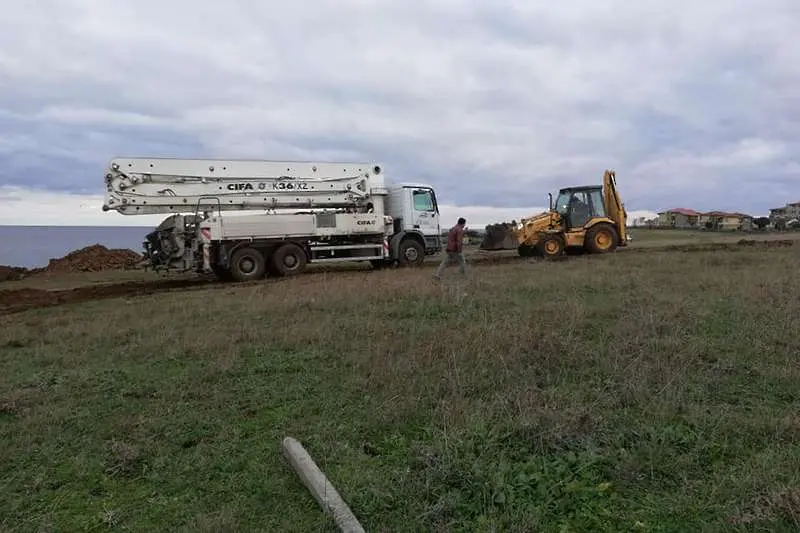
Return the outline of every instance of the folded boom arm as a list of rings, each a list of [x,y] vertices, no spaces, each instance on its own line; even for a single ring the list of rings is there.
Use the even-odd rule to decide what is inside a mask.
[[[243,210],[301,208],[369,209],[372,194],[385,194],[380,167],[362,164],[321,163],[317,164],[284,162],[119,158],[111,161],[106,171],[106,190],[103,211],[114,210],[126,215],[192,212],[199,210]]]
[[[616,186],[615,172],[607,170],[604,174],[603,181],[604,202],[606,207],[608,217],[615,222],[617,231],[621,242],[625,244],[627,237],[627,214]]]

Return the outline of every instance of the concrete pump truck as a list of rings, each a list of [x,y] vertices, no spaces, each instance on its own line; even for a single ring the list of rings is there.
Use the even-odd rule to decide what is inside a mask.
[[[301,272],[307,264],[367,260],[375,269],[387,265],[420,266],[428,255],[441,252],[439,212],[435,191],[431,186],[419,183],[387,184],[381,164],[355,163],[118,157],[111,160],[106,168],[104,210],[127,215],[170,214],[143,240],[145,261],[150,268],[214,274],[221,280],[247,281],[261,278],[268,274],[286,276]]]

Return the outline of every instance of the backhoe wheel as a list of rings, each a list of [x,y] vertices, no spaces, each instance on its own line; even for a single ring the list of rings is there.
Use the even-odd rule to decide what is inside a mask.
[[[545,259],[555,259],[561,257],[565,251],[565,244],[564,240],[560,235],[554,234],[545,234],[540,237],[538,244],[538,250]]]
[[[423,264],[425,257],[425,251],[423,246],[416,240],[412,238],[406,238],[400,243],[398,257],[399,265],[403,267],[415,267],[420,266]]]
[[[534,246],[522,244],[518,246],[518,254],[522,257],[532,257],[536,255],[537,251]]]
[[[605,223],[600,223],[588,229],[585,235],[584,242],[584,247],[592,253],[606,253],[614,251],[617,247],[619,238],[616,230],[612,225]]]
[[[272,269],[278,276],[289,276],[297,274],[303,271],[307,263],[307,257],[305,252],[299,245],[292,243],[287,243],[279,247],[272,255]]]
[[[265,260],[263,255],[259,250],[252,248],[240,248],[234,252],[230,260],[230,273],[233,279],[239,282],[252,281],[262,279],[265,275]]]

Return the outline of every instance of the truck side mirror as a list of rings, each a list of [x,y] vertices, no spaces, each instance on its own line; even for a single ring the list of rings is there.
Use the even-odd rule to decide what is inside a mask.
[[[548,193],[549,201],[549,210],[553,211],[553,200],[552,193]]]

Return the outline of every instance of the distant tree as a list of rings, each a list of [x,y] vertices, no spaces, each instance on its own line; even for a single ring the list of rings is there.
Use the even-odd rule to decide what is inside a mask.
[[[770,223],[770,219],[767,217],[758,217],[754,219],[753,220],[753,224],[760,230],[764,230]]]

